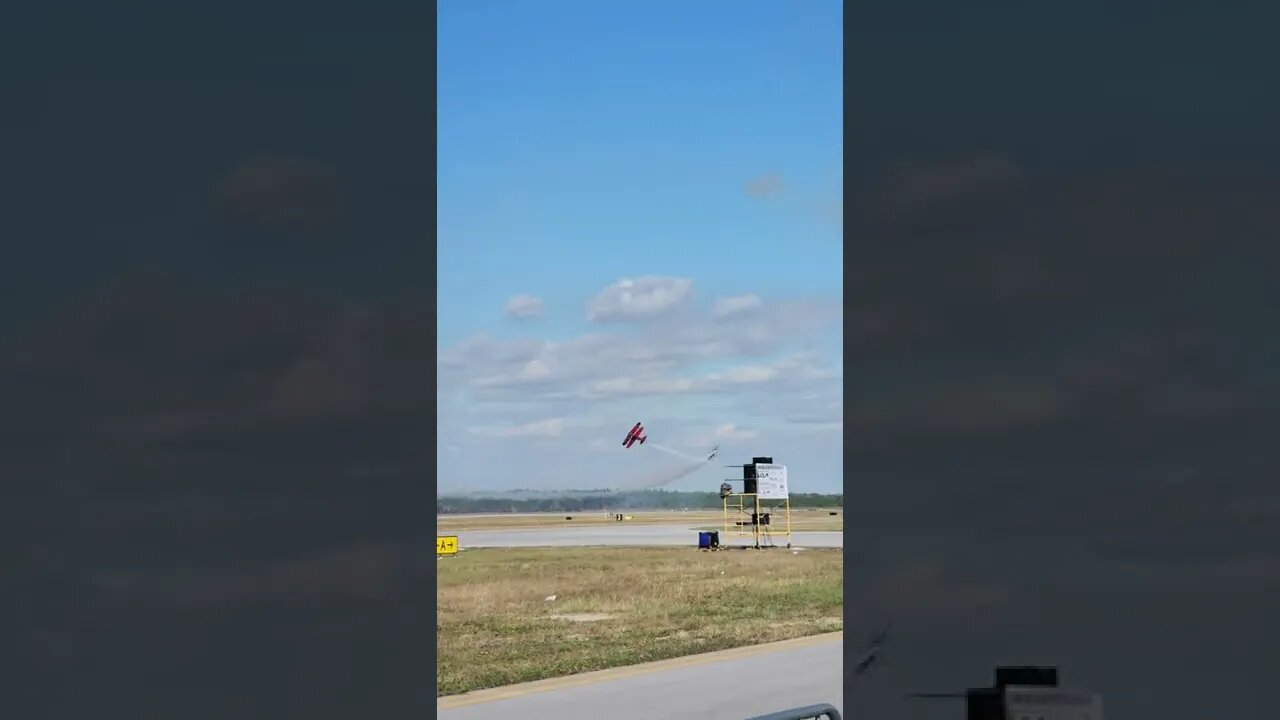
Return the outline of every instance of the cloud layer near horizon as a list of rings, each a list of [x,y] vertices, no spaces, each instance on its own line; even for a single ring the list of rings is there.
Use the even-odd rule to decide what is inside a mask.
[[[586,301],[588,324],[579,335],[555,341],[527,336],[498,337],[484,332],[440,350],[438,367],[441,401],[440,436],[445,452],[441,467],[442,487],[475,490],[507,486],[572,488],[626,484],[628,472],[645,473],[649,464],[662,462],[646,449],[629,455],[613,447],[634,420],[644,420],[659,443],[705,452],[712,443],[758,441],[797,447],[806,457],[797,461],[823,474],[824,490],[839,490],[841,366],[838,347],[842,308],[838,298],[800,297],[765,300],[754,295],[698,298],[692,277],[644,276],[614,281]],[[503,476],[489,458],[521,456],[525,468],[518,478]]]

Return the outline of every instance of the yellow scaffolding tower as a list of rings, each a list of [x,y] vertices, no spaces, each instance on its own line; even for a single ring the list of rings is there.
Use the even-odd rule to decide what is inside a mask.
[[[791,518],[789,498],[785,498],[771,508],[766,505],[763,511],[760,496],[756,493],[731,493],[722,495],[724,535],[752,536],[754,548],[775,547],[774,538],[777,534],[785,536],[787,549],[791,547]],[[772,512],[782,508],[784,515],[784,531],[778,532],[773,531]],[[730,522],[731,509],[735,510],[734,515],[740,519]],[[762,545],[762,539],[767,543]],[[743,521],[744,516],[749,520]]]

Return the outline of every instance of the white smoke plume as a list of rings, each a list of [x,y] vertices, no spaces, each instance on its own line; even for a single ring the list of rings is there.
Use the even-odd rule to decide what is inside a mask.
[[[694,462],[700,464],[704,463],[706,459],[697,458],[680,452],[656,443],[647,443],[645,446],[661,451],[690,462]]]

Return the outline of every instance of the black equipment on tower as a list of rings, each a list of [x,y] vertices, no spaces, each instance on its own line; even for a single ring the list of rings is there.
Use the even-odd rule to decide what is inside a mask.
[[[773,464],[773,457],[753,457],[752,463],[743,465],[744,494],[756,494],[758,491],[756,464]]]

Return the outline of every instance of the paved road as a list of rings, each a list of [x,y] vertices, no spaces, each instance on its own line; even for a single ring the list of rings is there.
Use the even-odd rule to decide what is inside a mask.
[[[457,532],[463,548],[496,547],[585,546],[685,545],[694,546],[697,540],[697,532],[687,526],[678,524],[646,525],[619,525],[491,530],[466,530]],[[792,547],[843,547],[843,533],[828,531],[792,532]],[[739,537],[721,533],[722,545],[749,545],[752,541],[750,536]],[[778,546],[785,546],[785,537],[780,536],[774,540]]]
[[[820,703],[830,703],[843,713],[842,680],[842,632],[826,635],[572,676],[438,699],[437,717],[443,720],[474,720],[510,717],[525,720],[651,720],[658,718],[673,720],[740,720],[773,711]]]

